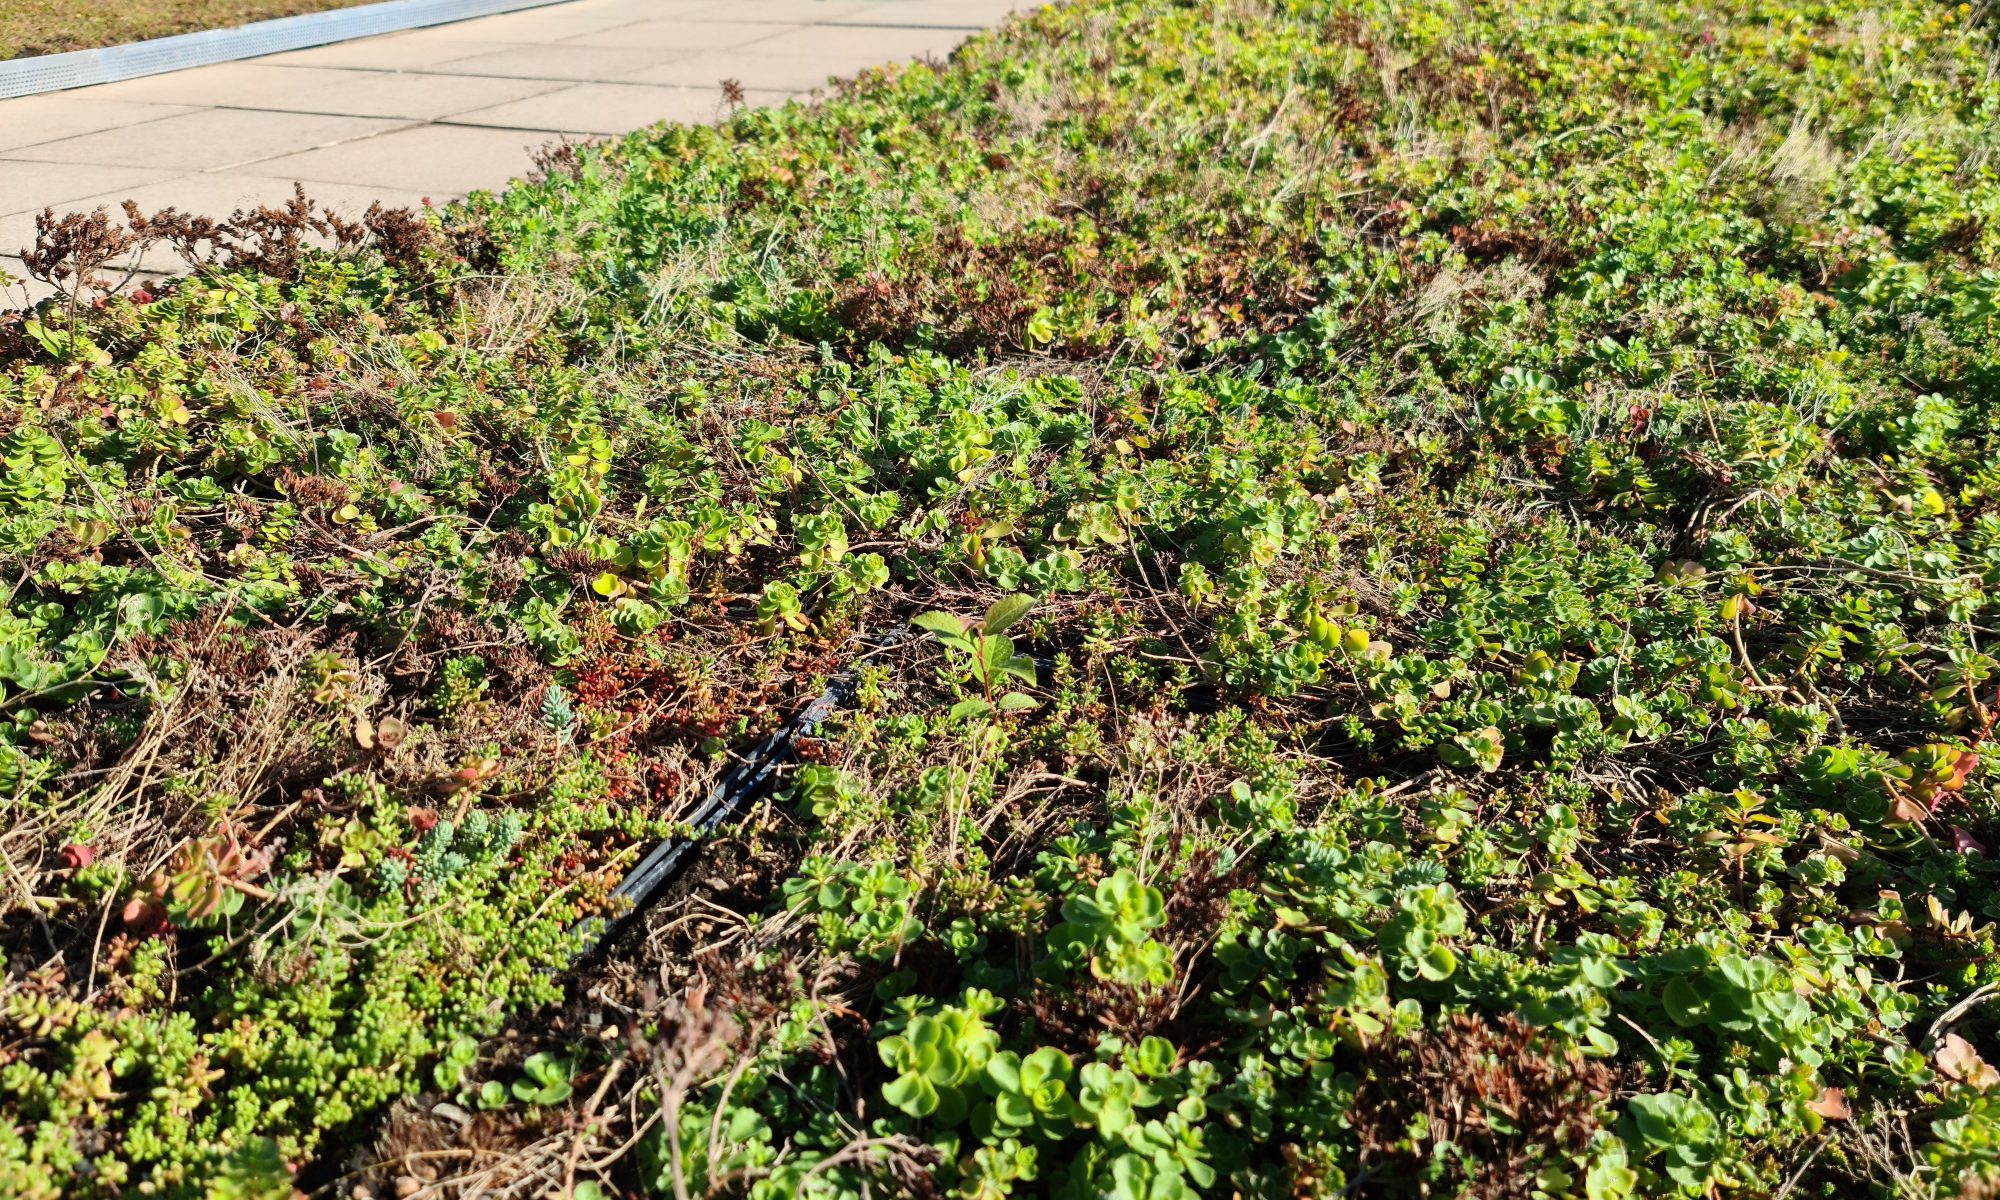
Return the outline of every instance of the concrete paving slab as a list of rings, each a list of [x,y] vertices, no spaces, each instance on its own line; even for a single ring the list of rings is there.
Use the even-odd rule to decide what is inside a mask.
[[[83,95],[95,100],[110,100],[134,102],[157,102],[174,100],[198,92],[203,98],[195,101],[193,107],[206,108],[241,97],[240,90],[232,84],[232,73],[241,70],[248,63],[221,63],[109,83],[56,95]]]
[[[868,5],[869,0],[705,0],[687,11],[684,18],[693,21],[717,21],[798,24],[826,23],[836,18],[853,14]]]
[[[606,46],[556,43],[552,44],[508,46],[446,64],[438,69],[456,75],[484,75],[537,80],[598,81],[616,80],[632,72],[674,57],[673,52],[664,52],[655,47]]]
[[[511,43],[544,43],[641,20],[673,18],[716,0],[571,0],[565,3],[412,31],[411,36],[421,39],[464,40]]]
[[[499,188],[530,170],[530,151],[553,139],[541,132],[428,124],[257,163],[258,174],[317,182],[349,183],[412,193],[441,201],[475,190]]]
[[[62,93],[17,98],[0,102],[0,151],[142,123],[195,111],[195,107],[171,104],[141,103],[109,99],[80,100]]]
[[[663,121],[691,124],[712,122],[729,114],[727,104],[718,87],[690,87],[586,82],[559,91],[458,115],[449,123],[594,136],[618,135]],[[753,105],[780,103],[795,93],[776,91],[748,91],[744,100]]]
[[[17,279],[26,279],[25,268],[20,265],[20,254],[32,247],[35,239],[34,214],[25,212],[0,217],[0,254],[12,260],[15,265],[10,267],[0,266]]]
[[[1013,15],[1032,12],[1044,5],[1024,0],[880,0],[852,13],[830,17],[821,23],[832,25],[894,26],[977,30],[996,25]]]
[[[88,198],[80,202],[93,207],[100,202],[115,207],[128,197],[149,213],[171,207],[185,212],[224,218],[241,209],[289,204],[294,195],[296,180],[290,175],[228,174],[210,173],[190,175]],[[316,181],[302,184],[316,209],[329,208],[343,217],[358,218],[373,204],[379,202],[388,207],[422,207],[423,194],[380,186]]]
[[[44,207],[72,205],[83,198],[121,188],[136,187],[175,177],[183,173],[177,170],[117,165],[0,161],[0,214],[40,212]]]
[[[556,82],[487,77],[271,64],[249,60],[111,85],[149,99],[206,102],[217,107],[426,120],[524,98],[563,86]]]
[[[424,71],[458,59],[493,51],[497,42],[467,37],[456,24],[432,29],[395,33],[268,56],[253,61],[275,65],[370,69],[384,71]]]
[[[737,51],[704,54],[660,64],[630,74],[623,82],[706,89],[719,96],[723,80],[731,80],[748,89],[806,93],[826,85],[829,73],[816,61],[801,62],[777,57],[753,57]]]
[[[733,79],[746,88],[800,92],[826,87],[830,77],[848,76],[870,67],[929,56],[942,59],[966,39],[964,30],[817,26],[788,32],[735,50],[713,52],[660,64],[631,73],[625,81],[667,85],[719,86],[722,79]]]
[[[389,132],[408,123],[373,118],[212,108],[151,122],[74,137],[0,153],[0,160],[14,159],[178,169],[183,172],[209,170]]]
[[[776,56],[802,62],[816,61],[833,64],[828,73],[837,74],[885,63],[927,57],[944,58],[966,40],[967,31],[953,28],[832,26],[826,25],[789,31],[740,49],[746,57]]]
[[[735,21],[691,21],[684,18],[635,22],[566,39],[562,44],[628,47],[650,47],[689,54],[726,50],[750,45],[783,32],[804,27],[796,24]]]

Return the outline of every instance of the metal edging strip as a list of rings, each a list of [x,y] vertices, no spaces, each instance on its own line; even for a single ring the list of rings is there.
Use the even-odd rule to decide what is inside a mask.
[[[94,49],[0,61],[0,99],[58,91],[310,47],[386,33],[551,5],[566,0],[389,0],[379,3],[257,22],[233,28],[205,31]]]

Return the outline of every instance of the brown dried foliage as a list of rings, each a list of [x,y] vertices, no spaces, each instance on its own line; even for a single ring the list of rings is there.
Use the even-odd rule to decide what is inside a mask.
[[[583,164],[579,152],[581,144],[563,136],[536,147],[530,152],[531,169],[527,176],[529,182],[537,184],[560,178],[574,181],[582,178]]]
[[[1228,895],[1239,884],[1241,869],[1219,872],[1220,853],[1215,847],[1203,847],[1193,852],[1165,899],[1165,920],[1160,937],[1166,945],[1177,948],[1201,943],[1214,936],[1228,910]]]
[[[329,208],[316,206],[297,182],[291,199],[281,205],[239,209],[224,220],[182,212],[170,207],[148,215],[129,199],[122,206],[124,221],[118,221],[107,208],[58,216],[51,207],[36,217],[36,244],[20,251],[27,274],[66,295],[74,308],[87,293],[114,294],[137,274],[145,251],[163,245],[191,268],[214,266],[288,279],[296,276],[309,249],[316,244],[338,252],[371,247],[397,268],[414,274],[437,243],[436,233],[422,215],[414,210],[373,204],[358,220],[347,220]]]
[[[282,205],[240,209],[224,220],[180,212],[171,207],[149,215],[128,199],[123,206],[129,228],[141,245],[164,244],[191,267],[211,264],[283,278],[295,277],[313,237],[337,251],[371,246],[401,270],[415,269],[434,240],[429,224],[413,210],[372,204],[358,221],[345,220],[330,208],[316,207],[301,184],[295,183],[293,197]]]
[[[581,1053],[575,1109],[474,1115],[451,1104],[403,1103],[344,1183],[352,1196],[377,1200],[415,1192],[440,1198],[569,1192],[584,1179],[609,1180],[613,1191],[642,1191],[631,1152],[646,1132],[662,1132],[664,1175],[681,1195],[735,1195],[756,1179],[754,1173],[709,1180],[706,1194],[696,1189],[692,1163],[721,1161],[721,1117],[688,1131],[678,1117],[691,1098],[731,1093],[757,1058],[761,1041],[804,986],[792,961],[781,956],[755,966],[747,956],[701,951],[660,965],[657,979],[642,977],[627,958],[612,957],[578,982],[573,1002],[553,1021],[508,1032],[496,1057],[510,1063],[541,1046],[574,1055],[582,1038],[598,1041],[603,1051]],[[835,1156],[868,1170],[889,1195],[936,1195],[928,1180],[938,1158],[932,1148],[901,1137],[869,1137],[858,1133]],[[823,1060],[832,1061],[839,1049],[830,1037],[820,1048]],[[511,1068],[483,1068],[483,1077],[507,1079]]]
[[[1040,984],[1019,1006],[1039,1029],[1044,1042],[1088,1058],[1107,1032],[1133,1042],[1159,1032],[1172,1019],[1176,996],[1167,989],[1137,987],[1115,981],[1089,979],[1080,982],[1056,985]]]
[[[88,290],[111,290],[122,283],[105,272],[110,265],[131,251],[137,242],[131,231],[117,227],[103,207],[90,214],[72,212],[58,218],[51,207],[36,216],[36,245],[20,250],[23,264],[30,276],[74,297]]]
[[[1602,1062],[1585,1059],[1576,1049],[1555,1046],[1545,1034],[1510,1014],[1494,1019],[1460,1013],[1441,1032],[1374,1044],[1366,1053],[1368,1072],[1351,1112],[1364,1157],[1383,1179],[1408,1180],[1433,1161],[1435,1149],[1447,1143],[1457,1148],[1457,1178],[1440,1183],[1437,1193],[1491,1200],[1525,1200],[1534,1193],[1536,1153],[1547,1148],[1580,1151],[1601,1125],[1602,1115],[1634,1080]],[[1428,1122],[1419,1138],[1409,1135],[1413,1120],[1421,1115]]]
[[[892,280],[876,273],[850,286],[834,302],[843,326],[857,343],[876,342],[894,346],[908,343],[920,329],[933,329],[937,348],[953,354],[1025,344],[1025,325],[1043,298],[1028,291],[1021,281],[1034,273],[1016,269],[1017,263],[1050,261],[1061,254],[1068,240],[1053,233],[1014,236],[990,245],[977,244],[956,228],[945,231],[929,253],[935,255],[937,267],[919,279]]]

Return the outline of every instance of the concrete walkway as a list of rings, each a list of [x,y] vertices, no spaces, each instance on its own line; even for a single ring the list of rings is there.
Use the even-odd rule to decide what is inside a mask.
[[[242,206],[287,200],[297,179],[318,202],[355,215],[373,201],[405,206],[500,187],[529,168],[529,149],[557,138],[620,134],[656,121],[707,122],[725,113],[721,81],[736,80],[752,104],[779,102],[870,66],[948,53],[971,33],[1033,3],[1023,0],[569,0],[552,6],[89,88],[0,101],[0,271],[22,277],[18,249],[33,244],[33,215],[45,208],[84,211],[132,199],[148,212],[167,207],[221,217]],[[0,295],[0,311],[21,295],[16,287]]]

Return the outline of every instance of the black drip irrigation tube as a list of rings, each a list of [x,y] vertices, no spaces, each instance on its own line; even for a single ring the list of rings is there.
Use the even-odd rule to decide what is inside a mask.
[[[819,695],[750,750],[713,783],[703,801],[686,820],[687,836],[667,838],[654,846],[626,876],[612,896],[631,902],[621,913],[587,918],[574,928],[580,944],[571,959],[578,966],[603,952],[634,920],[650,908],[692,860],[702,840],[721,825],[737,818],[769,786],[778,767],[794,755],[798,738],[810,734],[835,711],[851,702],[858,684],[860,667],[873,657],[908,639],[912,631],[906,628],[893,631],[834,678]]]

